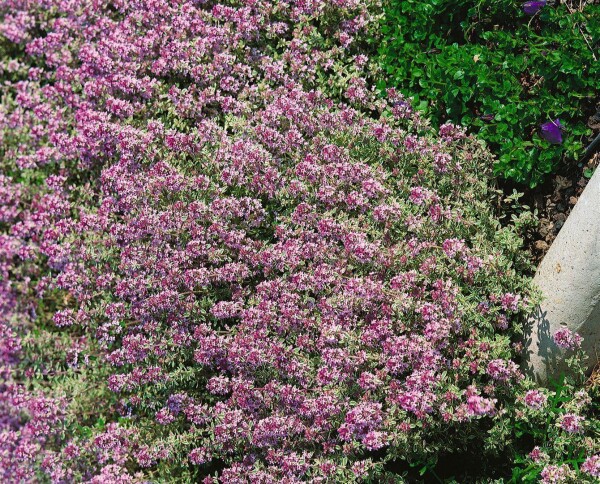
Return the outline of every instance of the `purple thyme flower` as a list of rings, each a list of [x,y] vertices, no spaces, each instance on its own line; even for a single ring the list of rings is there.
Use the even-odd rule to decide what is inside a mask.
[[[535,0],[531,1],[528,1],[523,4],[523,9],[526,14],[532,16],[536,14],[540,9],[546,5],[546,0]]]
[[[567,464],[563,464],[559,466],[555,465],[549,465],[545,467],[542,471],[540,475],[542,484],[556,484],[569,481],[568,480],[571,476],[572,472]]]
[[[548,456],[544,452],[543,453],[537,445],[528,455],[529,458],[533,460],[533,462],[538,463],[547,459],[548,459]]]
[[[531,390],[526,393],[524,401],[526,405],[530,408],[538,410],[542,408],[546,404],[547,399],[546,395],[537,390]]]
[[[600,477],[600,454],[587,458],[581,467],[581,471],[594,477]]]
[[[549,121],[541,125],[542,137],[548,141],[552,144],[562,144],[562,126],[558,118],[553,121]],[[538,2],[530,2],[533,3],[540,3]]]
[[[553,339],[556,345],[563,349],[567,349],[574,350],[579,348],[583,339],[582,337],[566,328],[562,328],[553,334]]]
[[[557,424],[559,426],[564,430],[569,433],[578,433],[582,431],[582,423],[585,419],[583,417],[573,414],[565,414],[561,416]]]

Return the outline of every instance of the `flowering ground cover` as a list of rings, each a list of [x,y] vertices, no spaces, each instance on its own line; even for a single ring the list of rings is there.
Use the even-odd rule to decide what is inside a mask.
[[[374,87],[380,73],[369,55],[382,10],[380,3],[348,0],[270,2],[5,0],[0,3],[2,72],[0,210],[0,472],[4,482],[105,483],[144,482],[393,482],[439,479],[497,479],[592,482],[600,473],[597,387],[584,388],[585,376],[577,371],[578,336],[561,332],[554,341],[572,352],[574,371],[550,389],[539,388],[519,371],[520,333],[537,296],[528,279],[532,269],[520,237],[529,217],[502,218],[503,194],[493,187],[491,154],[461,128],[448,123],[435,130],[392,88],[381,99]],[[474,463],[457,470],[443,464],[451,459]]]

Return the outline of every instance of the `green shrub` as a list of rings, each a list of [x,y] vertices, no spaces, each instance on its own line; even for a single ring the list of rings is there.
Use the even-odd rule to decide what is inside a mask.
[[[585,125],[597,98],[600,69],[597,34],[600,30],[600,5],[591,3],[546,5],[533,18],[524,13],[522,3],[514,0],[486,0],[475,3],[462,0],[388,0],[382,28],[383,40],[379,47],[380,60],[387,74],[387,80],[380,83],[380,87],[398,87],[406,95],[413,97],[415,106],[424,112],[437,125],[450,121],[468,126],[490,145],[499,157],[494,171],[503,177],[534,186],[556,169],[561,158],[573,160],[580,154],[591,132]],[[553,145],[540,136],[539,125],[557,117],[565,127],[563,144]]]

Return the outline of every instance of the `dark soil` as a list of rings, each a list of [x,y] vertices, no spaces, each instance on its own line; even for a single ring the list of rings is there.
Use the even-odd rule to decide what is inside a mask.
[[[590,179],[583,174],[592,172],[600,163],[600,157],[597,153],[583,167],[576,166],[560,174],[554,175],[544,186],[531,190],[531,194],[527,194],[531,199],[530,206],[538,212],[539,224],[531,239],[527,241],[530,249],[535,258],[536,263],[541,260],[558,234]]]
[[[515,188],[524,193],[523,203],[536,211],[539,222],[537,228],[526,235],[526,244],[533,255],[536,266],[541,261],[561,229],[588,182],[591,174],[600,164],[600,152],[597,152],[584,162],[563,162],[555,174],[550,177],[545,183],[533,189],[523,189],[523,187],[503,187],[508,194]],[[600,133],[600,108],[597,114],[589,118],[588,125],[593,131],[592,139]]]

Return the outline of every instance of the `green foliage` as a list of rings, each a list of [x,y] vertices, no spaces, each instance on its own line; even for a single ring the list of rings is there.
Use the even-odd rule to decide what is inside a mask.
[[[512,431],[517,440],[516,451],[510,484],[539,482],[545,467],[550,463],[556,466],[565,465],[575,470],[570,476],[570,482],[590,482],[590,476],[579,472],[587,454],[598,451],[600,439],[600,425],[596,417],[600,411],[599,386],[589,386],[586,390],[581,379],[583,372],[583,362],[586,357],[583,351],[579,351],[567,360],[572,371],[562,375],[558,380],[551,382],[547,403],[543,412],[526,408],[514,414],[515,418],[511,425]],[[566,433],[558,424],[559,418],[569,413],[585,415],[582,432]],[[532,443],[537,447],[539,456],[535,459],[528,453]],[[522,443],[530,447],[523,453]]]
[[[580,154],[591,132],[585,123],[598,96],[599,59],[600,5],[591,3],[547,5],[532,18],[523,13],[522,2],[514,0],[482,0],[476,3],[463,0],[387,0],[385,20],[382,25],[383,40],[378,50],[388,80],[380,82],[379,88],[395,87],[414,99],[414,105],[438,125],[448,121],[465,125],[487,142],[498,156],[494,171],[503,177],[536,186],[547,173],[553,173],[562,157],[572,161]],[[565,127],[562,145],[552,145],[540,136],[539,125],[557,117]]]

